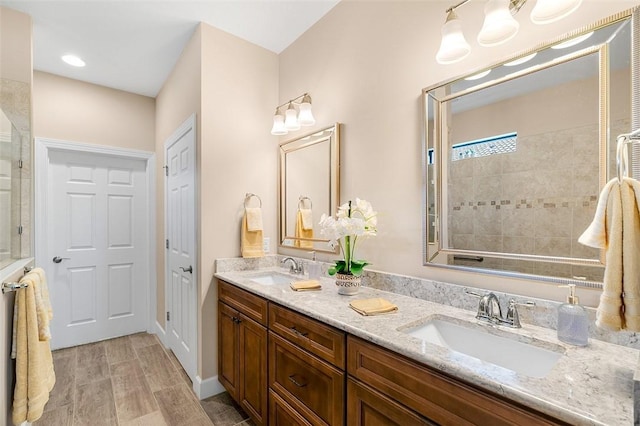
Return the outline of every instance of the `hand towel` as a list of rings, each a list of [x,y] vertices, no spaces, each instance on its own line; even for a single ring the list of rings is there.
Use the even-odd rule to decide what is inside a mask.
[[[302,229],[305,230],[313,230],[313,213],[311,209],[307,209],[301,208],[303,209],[299,209],[300,215],[301,215]]]
[[[34,422],[41,417],[45,406],[49,398],[49,393],[53,388],[55,381],[52,356],[48,340],[40,341],[38,327],[38,317],[35,292],[40,291],[40,278],[38,273],[29,273],[20,281],[29,284],[26,288],[17,291],[15,301],[15,308],[17,308],[17,322],[16,331],[17,335],[16,378],[13,405],[12,420],[16,425],[26,421]]]
[[[305,280],[301,281],[293,282],[290,285],[291,289],[295,291],[307,291],[320,290],[321,286],[320,282],[316,280]]]
[[[638,253],[640,253],[640,213],[638,207],[640,203],[640,183],[634,179],[624,178],[620,184],[616,178],[607,184],[601,193],[594,220],[578,240],[583,244],[606,249],[603,288],[596,314],[596,325],[601,328],[616,331],[624,329],[631,331],[640,331],[640,265],[638,261]]]
[[[249,258],[262,257],[264,256],[263,245],[263,230],[251,231],[248,230],[248,222],[247,214],[246,210],[242,220],[241,233],[241,253],[243,258]]]
[[[251,232],[259,231],[263,231],[263,224],[261,208],[258,207],[254,208],[245,208],[245,214],[247,218],[247,230]]]
[[[296,239],[294,242],[294,247],[305,248],[313,249],[313,241],[305,240],[313,238],[313,229],[304,229],[303,220],[303,215],[300,209],[297,211],[296,218],[295,235]],[[299,239],[303,237],[304,239]]]
[[[357,300],[350,302],[349,306],[357,312],[363,315],[368,316],[394,312],[398,310],[397,306],[386,300],[381,298],[375,298],[369,299]]]
[[[50,329],[50,321],[53,317],[53,313],[51,305],[45,273],[42,268],[35,268],[29,274],[36,274],[39,280],[39,284],[36,288],[35,294],[37,317],[38,315],[38,326],[39,338],[41,341],[50,340],[51,336]]]

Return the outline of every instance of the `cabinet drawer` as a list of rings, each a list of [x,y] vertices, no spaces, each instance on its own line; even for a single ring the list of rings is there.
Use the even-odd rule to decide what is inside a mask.
[[[347,424],[355,426],[436,426],[437,425],[421,417],[403,406],[368,387],[350,378],[347,380]]]
[[[308,353],[270,331],[269,336],[269,383],[271,388],[296,411],[312,424],[325,425],[344,425],[344,398],[345,380],[344,373],[327,363]]]
[[[504,426],[517,424],[538,425],[564,424],[538,413],[529,411],[525,408],[492,395],[451,378],[441,373],[360,339],[349,336],[347,346],[347,369],[349,374],[420,414],[442,425],[481,425]]]
[[[269,392],[269,425],[272,426],[314,426],[306,420],[299,414],[280,397],[272,390]]]
[[[223,281],[219,280],[218,293],[219,299],[262,325],[266,326],[267,322],[267,310],[268,302],[264,299]]]
[[[271,303],[269,310],[269,328],[281,336],[294,343],[343,370],[345,367],[345,333],[325,324],[283,307]]]

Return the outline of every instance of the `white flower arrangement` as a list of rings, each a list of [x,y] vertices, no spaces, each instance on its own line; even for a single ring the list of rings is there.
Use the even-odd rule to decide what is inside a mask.
[[[339,273],[350,275],[360,276],[368,262],[354,259],[356,243],[358,239],[377,235],[377,214],[368,201],[356,198],[355,203],[350,201],[340,206],[335,218],[323,214],[320,221],[321,234],[329,239],[329,244],[333,247],[339,246],[344,259],[336,261],[334,266],[328,268],[328,273],[332,275]]]

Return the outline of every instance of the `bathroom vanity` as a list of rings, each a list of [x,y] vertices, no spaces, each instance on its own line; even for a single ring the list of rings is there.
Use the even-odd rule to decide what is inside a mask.
[[[557,341],[554,330],[523,324],[523,328],[515,330],[479,325],[474,312],[370,288],[362,288],[358,296],[339,296],[332,280],[323,277],[321,291],[293,292],[284,281],[301,279],[287,276],[278,267],[253,271],[217,272],[219,296],[219,377],[222,384],[257,424],[288,425],[396,424],[401,425],[460,425],[567,424],[622,425],[633,424],[633,375],[639,358],[636,350],[594,340],[585,348],[577,348]],[[486,327],[488,334],[497,335],[560,354],[550,370],[542,373],[526,367],[510,369],[452,350],[413,336],[409,332],[436,318],[475,327]],[[398,312],[377,316],[362,316],[348,307],[350,300],[382,297],[398,305]]]

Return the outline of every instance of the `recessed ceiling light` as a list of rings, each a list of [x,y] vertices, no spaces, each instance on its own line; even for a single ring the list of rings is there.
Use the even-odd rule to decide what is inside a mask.
[[[468,77],[464,79],[470,81],[479,79],[484,77],[490,73],[491,71],[491,69],[487,69],[489,70],[484,71]]]
[[[562,49],[570,47],[579,44],[593,35],[593,31],[588,33],[587,33],[564,42],[550,47],[553,49]]]
[[[62,55],[62,60],[66,63],[72,66],[79,67],[84,67],[86,64],[82,59],[77,56],[73,55],[64,55],[63,57]]]
[[[508,66],[508,67],[512,66],[516,66],[524,63],[527,62],[532,59],[537,55],[537,52],[534,52],[534,53],[518,59],[504,64],[504,66]]]

